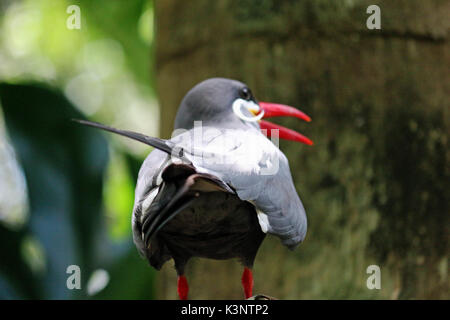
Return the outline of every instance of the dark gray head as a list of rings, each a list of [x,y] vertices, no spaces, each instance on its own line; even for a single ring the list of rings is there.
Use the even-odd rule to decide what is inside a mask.
[[[175,129],[191,129],[194,125],[194,121],[202,121],[202,125],[219,127],[234,128],[249,126],[259,128],[257,124],[258,117],[254,115],[259,113],[260,108],[251,91],[246,84],[235,80],[220,78],[212,78],[199,83],[190,90],[183,99],[180,105],[175,122]]]
[[[212,78],[199,83],[190,90],[183,99],[180,105],[175,121],[175,129],[184,129],[188,130],[194,127],[194,121],[202,121],[202,126],[208,126],[220,128],[235,129],[266,129],[269,136],[274,129],[279,130],[279,138],[284,139],[292,140],[311,145],[312,141],[299,133],[281,126],[260,119],[263,118],[281,116],[287,116],[296,117],[308,121],[312,120],[308,116],[299,110],[290,106],[275,103],[263,102],[258,102],[253,95],[249,87],[244,83],[234,80],[222,78]]]

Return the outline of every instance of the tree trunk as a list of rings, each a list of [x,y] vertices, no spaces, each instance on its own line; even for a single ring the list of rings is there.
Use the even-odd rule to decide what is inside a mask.
[[[160,100],[162,137],[170,137],[177,108],[184,94],[195,84],[207,78],[219,76],[237,79],[246,82],[259,100],[278,102],[297,106],[313,118],[310,124],[290,119],[274,120],[306,134],[316,142],[313,148],[285,141],[280,147],[289,159],[295,183],[308,215],[309,229],[305,242],[293,252],[285,249],[275,237],[267,237],[256,259],[254,271],[255,292],[284,299],[350,298],[450,298],[447,275],[449,208],[448,194],[450,177],[449,126],[450,58],[448,41],[450,1],[378,0],[381,11],[381,30],[367,30],[367,8],[373,1],[316,0],[294,1],[257,0],[180,1],[156,1],[157,88]],[[240,281],[242,269],[236,261],[213,261],[198,259],[188,265],[187,276],[191,286],[190,299],[239,299],[243,297]],[[168,263],[159,275],[159,298],[176,298],[176,272]],[[381,268],[381,290],[367,289],[367,267],[374,264]]]

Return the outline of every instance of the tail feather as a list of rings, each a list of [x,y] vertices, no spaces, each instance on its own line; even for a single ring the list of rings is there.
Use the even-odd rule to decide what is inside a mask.
[[[163,181],[159,188],[158,193],[154,199],[148,210],[143,217],[141,231],[145,247],[148,247],[154,236],[171,220],[177,215],[190,207],[193,203],[202,193],[211,192],[224,192],[234,194],[234,191],[222,181],[213,176],[196,172],[195,168],[184,164],[172,164],[163,170],[162,177]]]
[[[176,187],[174,182],[165,182],[154,201],[158,203],[158,205],[154,207],[150,206],[150,211],[144,218],[142,226],[142,232],[144,235],[144,244],[147,246],[153,235],[172,218],[191,204],[194,199],[193,197],[187,194],[190,186],[186,179],[180,189]]]
[[[144,242],[147,248],[149,243],[152,239],[153,235],[157,234],[159,230],[161,230],[167,222],[168,223],[173,218],[191,205],[196,199],[195,197],[188,197],[180,201],[176,205],[168,207],[159,215],[157,217],[144,233]]]
[[[114,133],[143,143],[148,145],[181,159],[186,161],[190,163],[191,162],[184,157],[184,152],[182,148],[176,149],[174,144],[172,147],[167,140],[147,136],[143,134],[137,133],[132,131],[122,130],[107,126],[96,122],[76,119],[72,119],[72,121],[88,126],[100,129]]]

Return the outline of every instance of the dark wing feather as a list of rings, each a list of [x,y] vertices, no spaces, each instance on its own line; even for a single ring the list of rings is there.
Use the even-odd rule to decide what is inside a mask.
[[[197,173],[194,167],[184,164],[171,164],[164,169],[162,176],[163,181],[157,195],[150,206],[148,212],[144,213],[141,230],[145,247],[147,248],[153,237],[163,226],[177,215],[190,206],[202,192],[209,192],[220,191],[235,194],[231,188],[219,179],[209,174]]]

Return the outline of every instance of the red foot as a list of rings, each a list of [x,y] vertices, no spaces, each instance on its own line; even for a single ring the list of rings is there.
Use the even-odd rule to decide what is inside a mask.
[[[178,287],[177,289],[180,300],[187,300],[188,294],[189,289],[186,277],[184,275],[180,275],[179,277],[178,275]]]
[[[249,268],[245,267],[242,276],[242,283],[244,291],[245,297],[247,299],[251,297],[252,295],[253,283],[253,279],[252,272]]]

